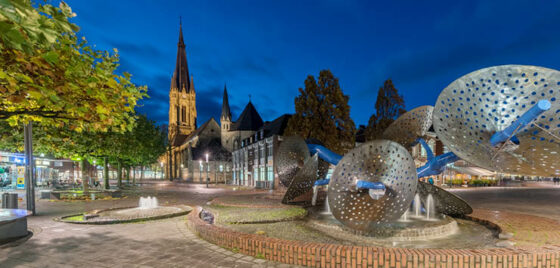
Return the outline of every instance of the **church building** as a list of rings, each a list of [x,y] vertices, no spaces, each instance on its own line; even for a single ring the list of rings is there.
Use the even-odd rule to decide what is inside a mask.
[[[240,147],[242,141],[254,135],[265,124],[251,102],[247,104],[237,121],[233,121],[229,103],[227,89],[224,85],[222,109],[219,125],[213,117],[197,128],[196,92],[194,86],[194,79],[189,73],[186,54],[186,48],[183,38],[182,25],[180,25],[179,39],[177,47],[177,55],[175,69],[171,81],[169,96],[169,108],[168,137],[170,148],[162,161],[166,163],[166,178],[195,182],[224,183],[232,183],[233,179],[232,158],[232,150]]]

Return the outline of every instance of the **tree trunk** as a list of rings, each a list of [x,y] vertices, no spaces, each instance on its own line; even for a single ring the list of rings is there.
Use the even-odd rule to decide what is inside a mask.
[[[105,189],[109,189],[110,187],[109,182],[109,178],[108,161],[108,157],[104,157],[104,187]]]
[[[140,180],[143,180],[144,176],[144,166],[141,166],[140,169]]]
[[[127,184],[130,184],[130,166],[128,166],[125,168],[126,176]]]
[[[32,215],[35,215],[36,212],[35,207],[35,168],[34,170],[35,161],[33,157],[32,134],[32,123],[30,122],[24,125],[24,137],[25,159],[25,168],[24,181],[26,193],[26,204],[27,210],[31,211]]]
[[[83,194],[86,195],[89,191],[89,178],[86,165],[87,161],[82,157],[80,164],[80,168],[81,172],[82,180]]]
[[[117,184],[118,188],[121,188],[122,186],[122,163],[120,159],[118,159],[117,162]]]
[[[136,183],[136,167],[133,167],[132,169],[133,175],[132,173],[133,179],[133,185],[137,184]]]
[[[171,147],[169,147],[168,152],[168,169],[166,174],[169,181],[172,181],[172,158]]]

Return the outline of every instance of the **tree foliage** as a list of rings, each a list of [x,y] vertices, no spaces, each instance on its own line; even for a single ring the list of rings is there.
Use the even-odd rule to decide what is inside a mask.
[[[309,75],[305,81],[305,89],[299,88],[300,95],[295,98],[295,106],[296,112],[289,121],[286,130],[286,135],[299,135],[306,139],[316,139],[320,141],[328,148],[338,153],[343,153],[349,149],[353,148],[355,139],[355,125],[353,121],[350,117],[350,107],[348,104],[349,97],[343,93],[338,80],[329,70],[321,70],[317,81],[313,75]]]
[[[146,87],[138,87],[131,83],[129,74],[119,75],[115,73],[119,59],[116,49],[113,54],[103,51],[93,49],[84,38],[79,39],[76,34],[78,27],[67,20],[75,15],[70,7],[63,2],[57,7],[47,4],[34,8],[29,0],[3,0],[0,9],[0,82],[0,119],[6,119],[13,126],[23,122],[35,121],[79,131],[86,129],[107,131],[110,127],[121,132],[131,128],[134,120],[134,108],[139,100],[146,96]]]
[[[375,105],[376,112],[369,119],[365,132],[365,136],[367,141],[378,139],[380,139],[384,130],[401,115],[406,112],[403,96],[399,95],[397,90],[390,79],[387,79],[384,83],[379,89]]]
[[[103,163],[104,157],[108,157],[113,166],[120,165],[124,167],[139,166],[148,166],[157,162],[159,156],[165,153],[166,147],[165,143],[166,135],[165,131],[144,115],[140,115],[134,123],[133,129],[124,132],[91,130],[87,128],[80,132],[72,130],[67,126],[61,127],[50,126],[42,124],[33,127],[33,139],[36,153],[44,153],[53,157],[66,158],[77,160],[85,160],[92,164],[95,159],[99,165]],[[23,150],[23,128],[20,124],[14,127],[8,125],[7,120],[0,120],[0,150],[4,150],[17,152]]]

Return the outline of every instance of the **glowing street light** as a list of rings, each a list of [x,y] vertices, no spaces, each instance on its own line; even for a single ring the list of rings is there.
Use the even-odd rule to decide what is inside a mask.
[[[199,177],[201,180],[202,176],[202,174],[201,176],[203,165],[202,164],[202,160],[199,160]]]
[[[208,188],[209,181],[209,177],[208,173],[209,169],[208,159],[209,155],[208,153],[205,154],[206,158],[206,166],[207,164],[206,171],[206,176],[207,174],[206,183],[206,187]]]
[[[161,172],[161,178],[159,178],[163,180],[163,175],[164,171],[163,168],[164,162],[162,161],[160,162]]]

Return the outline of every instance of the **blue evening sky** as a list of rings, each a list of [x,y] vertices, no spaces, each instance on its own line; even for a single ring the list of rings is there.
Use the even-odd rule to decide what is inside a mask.
[[[294,113],[294,99],[308,74],[317,75],[321,69],[330,69],[338,78],[344,93],[350,96],[351,115],[357,125],[366,124],[374,109],[374,104],[378,88],[390,77],[404,98],[407,110],[421,105],[434,104],[440,91],[459,76],[483,67],[505,64],[528,64],[560,69],[560,1],[333,1],[286,0],[282,1],[224,1],[88,0],[67,0],[77,16],[73,21],[81,27],[80,33],[99,49],[117,48],[121,56],[120,70],[132,73],[134,83],[148,86],[150,97],[139,110],[160,123],[167,123],[169,85],[176,59],[180,15],[183,19],[183,26],[189,69],[195,83],[199,125],[212,117],[219,121],[223,87],[227,83],[233,116],[235,121],[251,96],[253,103],[265,121],[274,119],[284,113]]]

